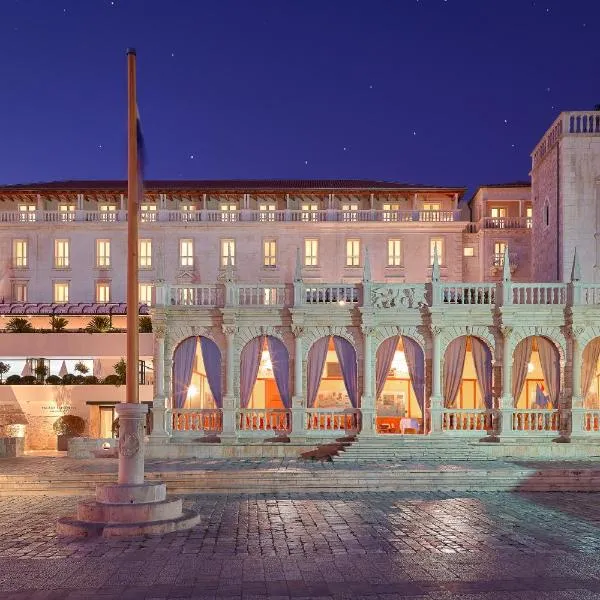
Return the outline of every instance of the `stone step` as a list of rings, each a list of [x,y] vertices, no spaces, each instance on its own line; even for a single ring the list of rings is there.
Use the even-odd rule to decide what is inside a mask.
[[[132,522],[161,521],[177,518],[182,512],[182,499],[173,498],[157,502],[133,504],[110,504],[99,502],[95,500],[83,501],[78,504],[76,519],[81,521],[115,523],[124,522],[128,523]]]

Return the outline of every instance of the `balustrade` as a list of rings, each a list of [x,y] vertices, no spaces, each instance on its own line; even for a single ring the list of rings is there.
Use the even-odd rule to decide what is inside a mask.
[[[171,293],[170,300],[171,305],[180,306],[196,306],[213,307],[222,305],[222,297],[221,290],[215,285],[203,284],[201,285],[195,284],[193,285],[178,285],[170,286]]]
[[[445,431],[480,432],[495,431],[497,428],[497,415],[496,411],[484,409],[444,409],[442,416],[442,429]]]
[[[349,304],[354,305],[359,303],[359,292],[358,287],[354,285],[324,284],[307,284],[303,286],[302,300],[304,304],[337,304],[342,305]]]
[[[285,285],[272,285],[261,284],[257,285],[238,285],[232,287],[233,301],[235,305],[242,306],[265,306],[282,307],[286,305],[286,289]]]
[[[289,432],[291,429],[291,411],[287,409],[238,409],[237,416],[238,431],[249,432],[254,431]]]
[[[528,410],[518,409],[513,413],[512,424],[512,430],[515,432],[555,432],[559,431],[560,423],[560,411],[553,409],[542,409]]]
[[[566,304],[567,298],[567,288],[566,284],[554,283],[511,283],[512,295],[512,304],[544,305],[542,304],[560,305]]]
[[[449,284],[441,284],[437,289],[439,293],[439,303],[461,305],[467,304],[472,305],[494,305],[496,301],[496,284],[492,283],[465,284],[455,283]]]
[[[596,409],[596,410],[585,409],[584,416],[583,427],[585,432],[600,432],[600,410]]]
[[[358,431],[360,423],[360,411],[356,409],[337,410],[317,408],[310,408],[306,410],[305,429],[309,432],[335,432]]]
[[[483,217],[483,227],[486,229],[530,229],[532,226],[532,221],[531,217]]]
[[[222,409],[173,409],[169,411],[171,414],[171,427],[174,434],[180,433],[197,432],[201,431],[208,432],[220,432],[222,429]]]

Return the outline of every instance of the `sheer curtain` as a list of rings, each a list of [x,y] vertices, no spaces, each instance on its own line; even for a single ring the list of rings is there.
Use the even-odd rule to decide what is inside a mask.
[[[345,387],[351,403],[354,408],[358,408],[358,377],[356,353],[351,343],[347,340],[338,336],[333,336],[334,345],[338,360],[340,364]]]
[[[490,349],[483,341],[475,337],[471,337],[471,349],[478,383],[483,400],[485,408],[489,409],[493,408],[492,387],[492,358]]]
[[[197,337],[190,337],[181,342],[174,353],[173,364],[173,400],[174,408],[182,408],[185,404],[188,388],[190,384],[196,355],[197,341]]]
[[[587,396],[589,392],[596,372],[596,368],[600,355],[600,338],[595,338],[585,348],[582,355],[582,361],[581,394],[584,400]],[[577,393],[576,389],[573,393]]]
[[[444,356],[444,406],[447,408],[454,408],[456,404],[456,398],[460,388],[464,367],[466,352],[467,337],[463,336],[454,340],[449,344]]]
[[[515,349],[513,357],[512,376],[512,389],[514,408],[518,405],[519,398],[522,392],[527,376],[529,363],[531,358],[533,339],[531,336],[521,341]],[[502,368],[506,368],[505,364]]]
[[[402,336],[402,340],[404,352],[408,368],[410,379],[416,396],[417,402],[421,410],[422,415],[424,415],[425,381],[425,363],[423,350],[415,340],[406,336]]]
[[[326,359],[330,338],[328,335],[315,341],[309,351],[307,363],[307,407],[313,407],[315,402]]]
[[[209,387],[217,408],[222,408],[221,372],[221,353],[216,343],[207,337],[201,336],[200,341],[201,352]]]
[[[536,337],[538,351],[543,375],[548,388],[548,396],[554,408],[558,408],[560,381],[560,361],[559,354],[553,343],[546,338],[539,336]]]
[[[390,370],[399,340],[400,336],[393,336],[383,341],[379,347],[376,354],[376,371],[375,375],[376,383],[376,400],[380,397]]]
[[[274,378],[283,404],[285,408],[291,408],[291,399],[289,391],[289,357],[287,349],[281,340],[272,336],[267,336],[267,341],[268,349],[273,369]]]
[[[240,360],[240,402],[241,408],[247,408],[257,377],[260,364],[264,336],[259,336],[249,341],[242,350]]]

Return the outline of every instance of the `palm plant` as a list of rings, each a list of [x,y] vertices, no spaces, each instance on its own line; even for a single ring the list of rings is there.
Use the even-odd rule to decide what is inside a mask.
[[[61,332],[65,330],[68,324],[68,320],[63,317],[57,317],[53,314],[50,318],[50,324],[52,332]]]
[[[139,318],[139,332],[142,333],[151,333],[152,331],[152,321],[150,317],[148,316],[142,316],[140,317]]]
[[[85,329],[87,332],[92,333],[108,332],[111,328],[111,322],[109,317],[100,315],[96,315],[90,320]]]
[[[6,326],[6,331],[13,333],[22,333],[33,332],[34,329],[31,323],[28,319],[21,317],[14,317],[9,320]]]

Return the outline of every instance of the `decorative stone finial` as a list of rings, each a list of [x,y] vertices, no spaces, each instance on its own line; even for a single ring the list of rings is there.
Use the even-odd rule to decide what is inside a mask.
[[[440,282],[440,268],[438,254],[437,250],[437,246],[434,246],[434,252],[432,270],[432,282]]]
[[[581,274],[579,261],[578,258],[577,249],[575,246],[571,275],[571,282],[580,281],[581,279]]]
[[[365,247],[364,258],[363,278],[363,282],[371,282],[371,271],[370,260],[368,248],[369,247]]]
[[[301,252],[300,247],[297,248],[296,257],[296,261],[294,277],[294,282],[298,282],[302,281],[302,269]]]
[[[504,250],[503,265],[503,281],[510,282],[511,280],[510,259],[509,258],[508,246],[505,246]]]

